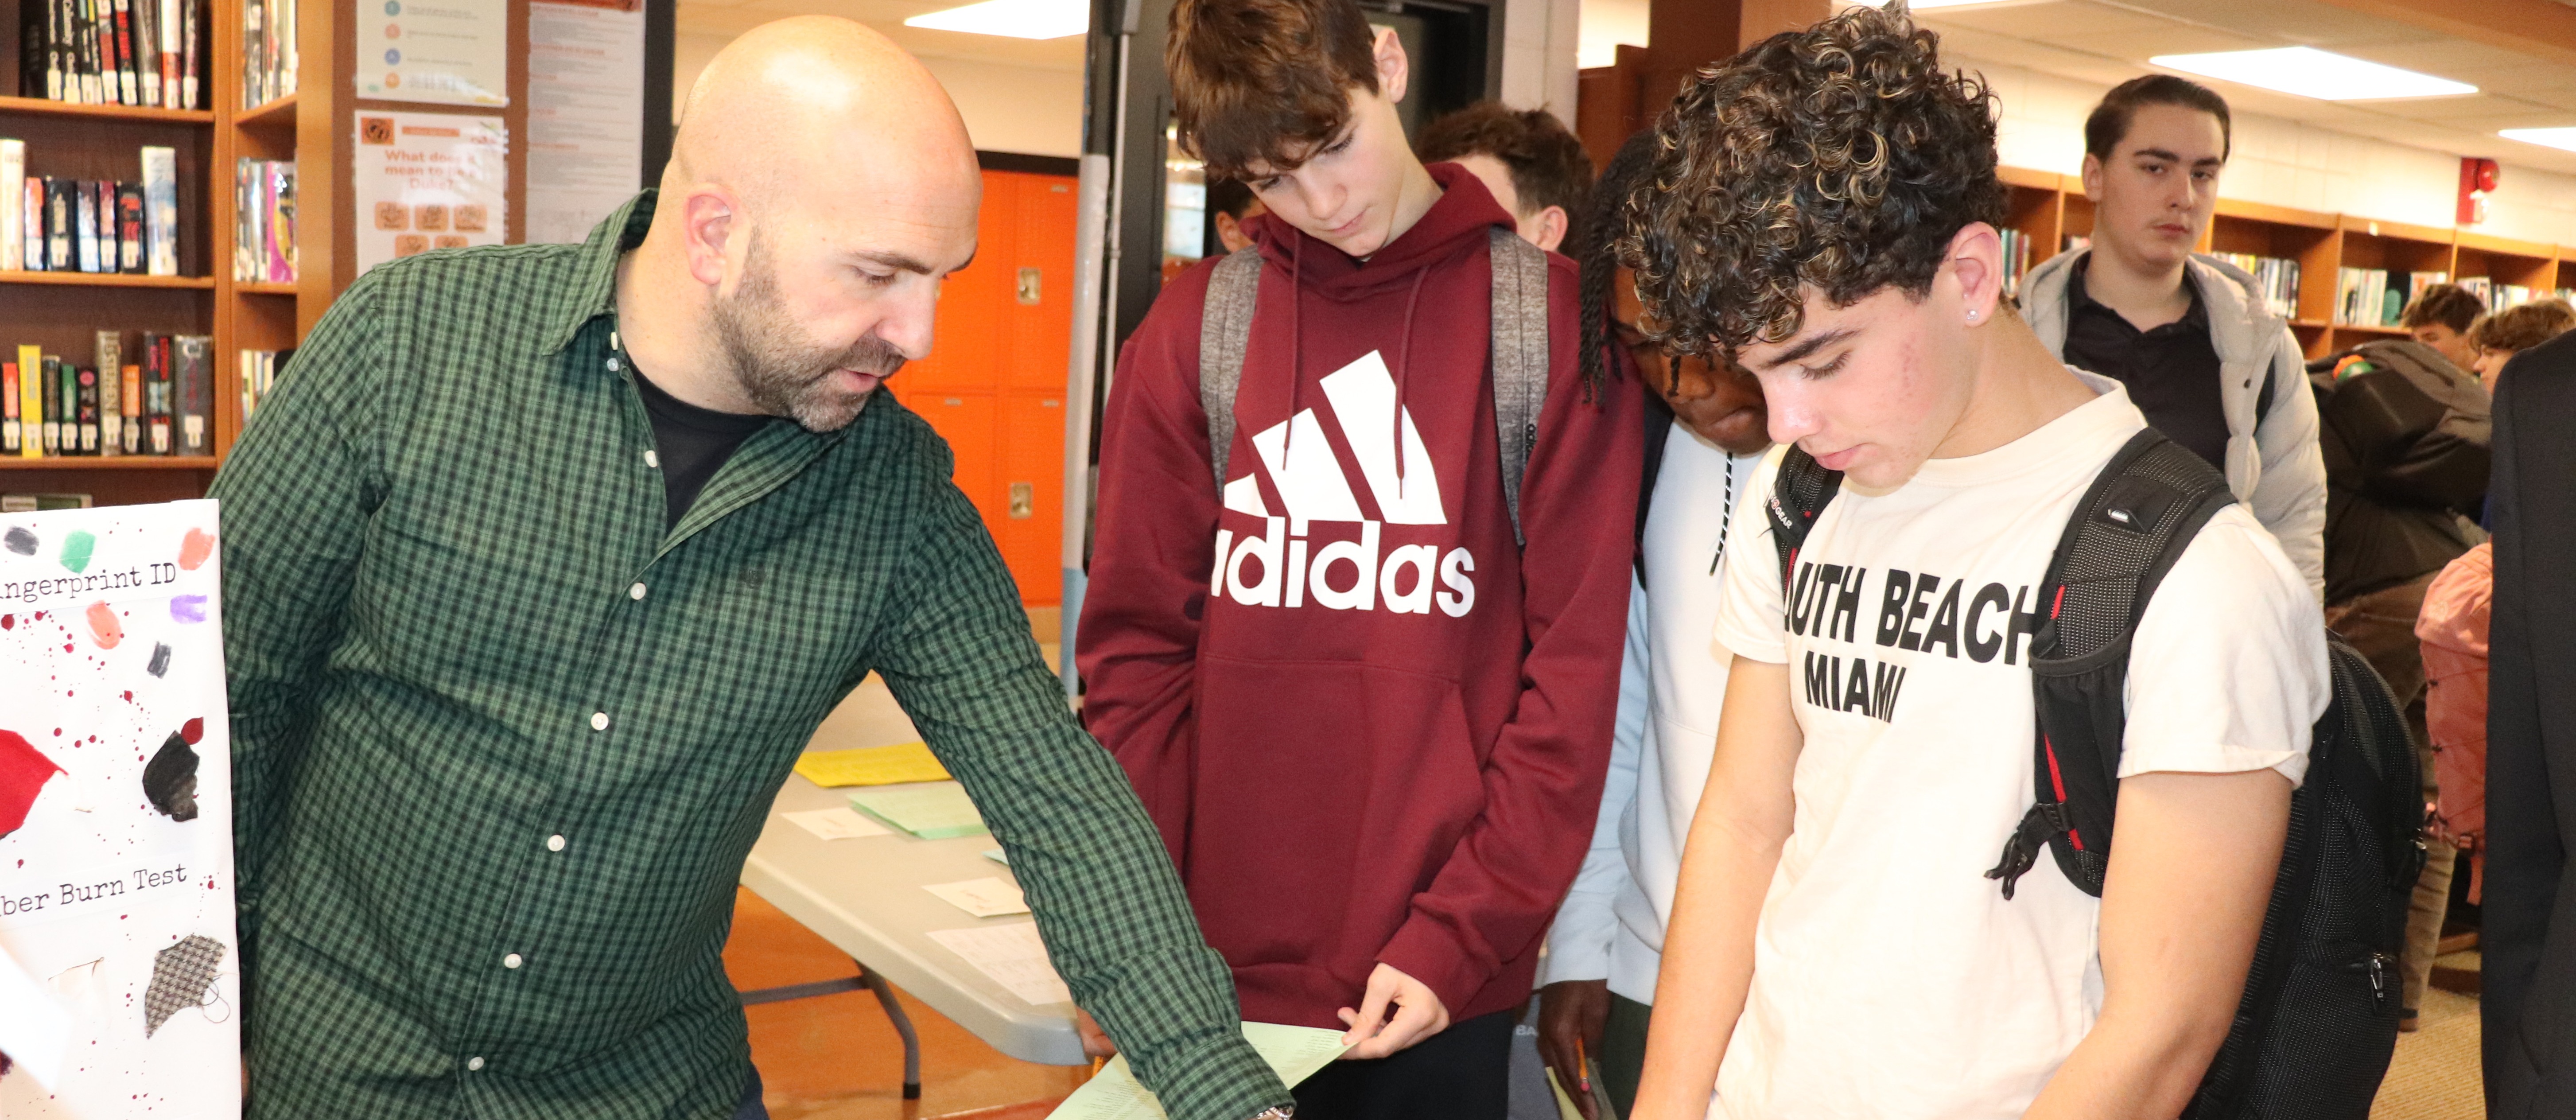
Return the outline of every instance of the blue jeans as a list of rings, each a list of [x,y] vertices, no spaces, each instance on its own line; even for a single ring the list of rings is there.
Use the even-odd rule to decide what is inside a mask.
[[[731,1120],[768,1120],[769,1115],[763,1102],[761,1078],[755,1068],[747,1078],[742,1098]]]

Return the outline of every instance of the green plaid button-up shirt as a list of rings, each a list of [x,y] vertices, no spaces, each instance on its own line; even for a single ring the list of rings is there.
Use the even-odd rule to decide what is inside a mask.
[[[1242,1037],[1227,967],[1202,941],[1170,861],[1117,765],[1078,728],[1029,633],[1011,579],[975,511],[951,481],[951,453],[923,420],[881,394],[844,430],[819,434],[779,422],[750,437],[669,531],[648,413],[610,350],[615,264],[650,225],[650,191],[598,226],[586,243],[433,253],[371,269],[332,307],[219,475],[251,1077],[253,1119],[728,1117],[749,1074],[746,1023],[721,964],[737,878],[777,790],[821,719],[875,669],[1006,845],[1058,969],[1180,1118],[1241,1120],[1290,1098]]]

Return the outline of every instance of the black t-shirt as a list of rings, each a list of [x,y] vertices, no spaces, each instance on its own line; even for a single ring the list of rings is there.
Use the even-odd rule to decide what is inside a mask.
[[[2142,332],[2114,310],[2091,299],[2085,285],[2091,257],[2077,261],[2068,285],[2069,313],[2063,359],[2075,367],[2120,381],[2151,426],[2224,472],[2229,431],[2223,403],[2221,365],[2210,336],[2209,321],[2199,292],[2187,274],[2184,285],[2192,301],[2182,319]]]
[[[770,416],[727,413],[693,406],[666,393],[637,369],[634,380],[652,421],[659,465],[666,487],[666,529],[676,527],[707,482],[748,438],[774,420]]]

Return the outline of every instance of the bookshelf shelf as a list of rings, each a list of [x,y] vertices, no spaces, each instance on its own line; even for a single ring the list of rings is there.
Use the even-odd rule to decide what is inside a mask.
[[[292,297],[298,294],[299,288],[298,283],[291,282],[238,282],[233,285],[233,290],[238,293],[251,295]]]
[[[2338,332],[2390,337],[2406,337],[2411,333],[2407,328],[2400,326],[2356,324],[2336,324],[2333,329]]]
[[[236,126],[246,129],[260,128],[295,129],[297,121],[297,95],[288,94],[257,107],[240,112],[233,119]]]
[[[65,456],[49,456],[38,458],[0,457],[0,472],[15,470],[81,471],[102,470],[189,470],[210,471],[218,468],[219,460],[211,456],[172,456],[128,455],[111,457]]]
[[[0,96],[0,115],[72,117],[100,120],[118,120],[160,124],[212,124],[215,114],[209,110],[183,110],[115,105],[82,104],[15,96]]]
[[[109,288],[188,289],[210,290],[215,286],[212,277],[162,276],[109,273],[0,271],[0,284],[12,284]]]

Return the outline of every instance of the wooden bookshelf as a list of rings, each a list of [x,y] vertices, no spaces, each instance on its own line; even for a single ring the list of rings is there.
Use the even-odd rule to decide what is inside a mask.
[[[241,430],[238,351],[294,347],[344,284],[301,267],[297,283],[239,282],[232,279],[235,160],[244,157],[297,160],[299,191],[297,249],[300,265],[319,257],[328,265],[334,218],[331,208],[305,206],[304,183],[328,182],[334,171],[328,126],[349,104],[339,33],[351,17],[337,4],[298,4],[298,93],[252,107],[242,106],[242,0],[206,0],[210,51],[202,66],[206,109],[192,110],[72,104],[0,95],[0,136],[26,141],[29,173],[139,182],[139,146],[164,145],[178,152],[181,275],[172,277],[111,274],[0,272],[0,352],[28,343],[86,365],[99,328],[212,336],[213,456],[161,456],[0,458],[0,490],[87,492],[101,505],[201,497]],[[17,91],[21,6],[43,0],[0,0],[0,90]],[[324,140],[309,149],[303,141],[309,130]]]
[[[2408,335],[2402,327],[2334,323],[2339,269],[2346,267],[2445,272],[2454,280],[2473,277],[2539,289],[2576,288],[2576,245],[2518,241],[2476,231],[2418,225],[2221,198],[2199,251],[2291,259],[2300,263],[2299,290],[2290,326],[2311,359],[2364,342]],[[2066,237],[2091,236],[2095,210],[2078,177],[2018,168],[2000,168],[1998,174],[2009,190],[2006,224],[2028,236],[2036,248],[2032,267],[2064,250]]]

